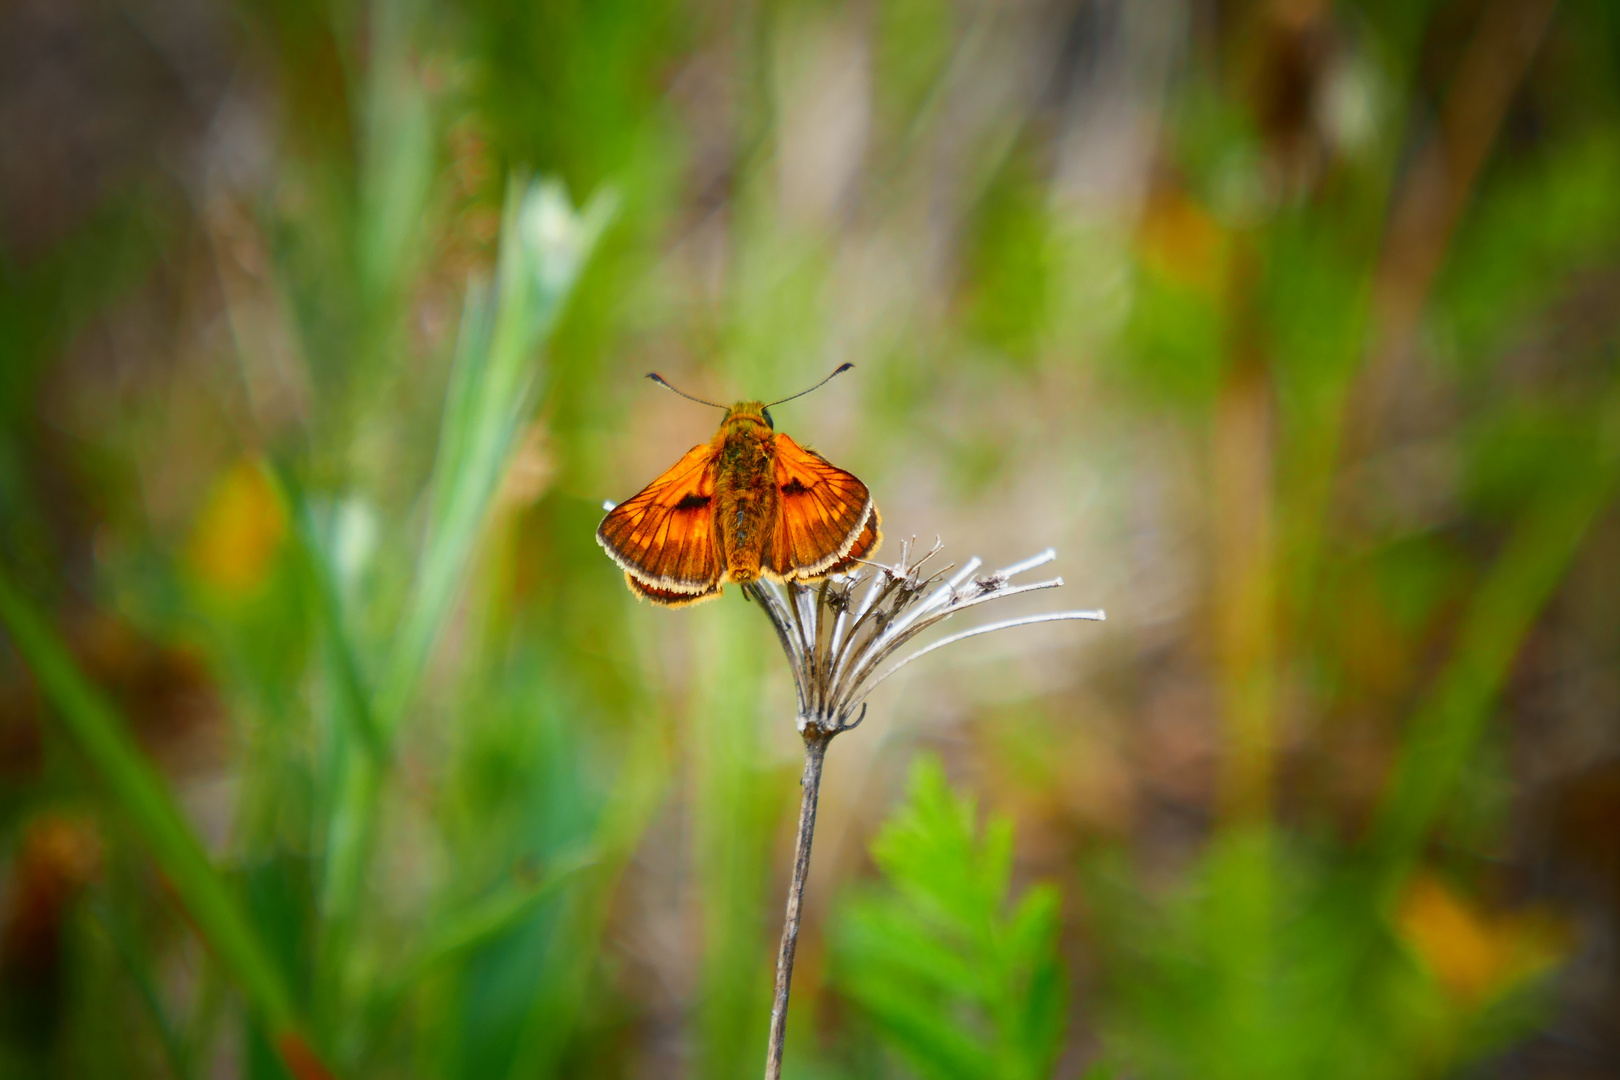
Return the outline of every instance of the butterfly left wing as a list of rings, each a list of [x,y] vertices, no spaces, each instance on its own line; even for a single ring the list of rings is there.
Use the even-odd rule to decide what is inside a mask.
[[[666,606],[680,606],[710,598],[720,593],[721,562],[715,541],[712,504],[715,485],[715,451],[709,444],[696,446],[649,486],[608,513],[596,532],[598,542],[624,571],[632,591],[641,597]]]
[[[780,495],[775,533],[765,550],[763,564],[768,573],[786,579],[811,580],[845,568],[851,560],[873,552],[880,541],[879,518],[867,487],[855,476],[834,466],[815,453],[804,449],[783,433],[775,436],[776,455],[775,478]]]

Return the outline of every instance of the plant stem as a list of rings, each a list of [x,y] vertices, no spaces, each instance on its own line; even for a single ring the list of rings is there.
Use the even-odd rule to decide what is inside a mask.
[[[802,796],[791,883],[787,898],[784,923],[777,963],[774,996],[765,1073],[766,1080],[780,1080],[790,986],[801,916],[802,895],[808,873],[824,756],[832,735],[811,724],[804,732],[806,755],[804,771],[801,780]]]

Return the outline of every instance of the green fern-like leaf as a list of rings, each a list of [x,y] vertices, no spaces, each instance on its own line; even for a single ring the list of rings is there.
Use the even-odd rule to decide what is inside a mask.
[[[926,1080],[1031,1080],[1049,1076],[1063,1036],[1065,985],[1057,949],[1059,898],[1049,885],[1031,889],[1014,905],[1008,897],[1013,833],[1009,823],[995,820],[979,830],[973,801],[953,794],[936,759],[919,760],[910,782],[908,799],[874,839],[871,851],[885,879],[882,885],[845,898],[834,921],[835,980],[842,993],[859,1007],[886,1045]]]

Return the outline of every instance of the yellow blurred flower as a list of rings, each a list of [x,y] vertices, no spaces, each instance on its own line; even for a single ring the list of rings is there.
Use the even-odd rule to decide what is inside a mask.
[[[1497,914],[1485,911],[1432,875],[1421,875],[1406,889],[1397,912],[1398,932],[1436,982],[1460,1004],[1475,1006],[1511,990],[1558,963],[1568,951],[1567,931],[1561,924],[1542,912]]]
[[[287,531],[286,512],[278,493],[258,463],[244,460],[227,470],[218,481],[195,525],[185,558],[198,579],[222,593],[239,598],[254,594],[264,586],[274,564],[275,557]]]
[[[1225,285],[1227,238],[1220,225],[1210,213],[1180,189],[1167,183],[1157,185],[1146,201],[1137,239],[1137,253],[1142,265],[1166,281],[1209,297],[1218,297]]]

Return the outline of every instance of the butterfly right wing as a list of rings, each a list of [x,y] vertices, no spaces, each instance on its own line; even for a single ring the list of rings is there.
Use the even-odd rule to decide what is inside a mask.
[[[842,573],[853,566],[852,560],[869,556],[881,541],[880,520],[866,485],[852,474],[831,464],[815,452],[803,449],[784,433],[773,436],[776,450],[775,478],[779,493],[778,517],[774,534],[764,553],[764,569],[781,578],[812,582],[830,573]]]
[[[843,559],[828,569],[827,574],[841,574],[854,570],[859,562],[869,558],[881,543],[881,518],[877,507],[873,505],[855,542]]]
[[[668,606],[679,606],[711,598],[719,593],[722,567],[713,527],[716,450],[706,443],[693,448],[653,483],[609,512],[597,530],[597,541],[625,572],[632,591],[649,601]]]

